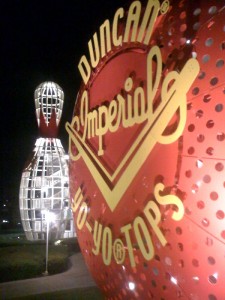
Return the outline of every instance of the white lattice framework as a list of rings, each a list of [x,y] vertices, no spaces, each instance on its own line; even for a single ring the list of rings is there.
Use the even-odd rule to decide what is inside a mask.
[[[58,126],[61,118],[64,100],[64,95],[63,91],[59,85],[53,82],[44,82],[37,87],[35,91],[34,98],[35,96],[36,117],[37,117],[38,127],[40,124],[40,112],[42,111],[43,114],[45,118],[46,124],[48,125],[50,121],[53,109],[55,109],[56,113],[56,122]]]
[[[56,138],[58,126],[61,117],[63,104],[64,95],[62,89],[56,84],[52,82],[46,82],[39,85],[35,91],[35,98],[36,114],[39,130],[46,137],[39,137],[36,141],[34,149],[31,158],[24,169],[22,175],[20,187],[19,202],[22,225],[28,240],[45,240],[47,228],[49,229],[49,239],[57,239],[71,237],[75,236],[72,211],[70,206],[69,191],[68,158],[61,143],[60,139]],[[50,215],[54,217],[54,220],[49,220]]]

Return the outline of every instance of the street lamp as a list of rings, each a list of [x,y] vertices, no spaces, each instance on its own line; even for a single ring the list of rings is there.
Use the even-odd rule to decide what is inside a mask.
[[[42,274],[45,276],[49,275],[48,274],[48,251],[49,235],[49,227],[50,223],[54,221],[56,217],[54,213],[49,211],[50,210],[45,210],[44,212],[43,210],[43,215],[45,219],[46,223],[46,257],[45,272]]]

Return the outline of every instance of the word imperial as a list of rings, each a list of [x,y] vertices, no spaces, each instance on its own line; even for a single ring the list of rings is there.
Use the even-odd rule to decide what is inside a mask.
[[[191,84],[197,75],[198,69],[198,62],[194,59],[189,59],[180,74],[175,71],[169,73],[166,77],[162,85],[161,98],[161,104],[153,114],[153,105],[155,96],[159,87],[162,69],[162,59],[159,47],[155,46],[148,53],[146,66],[147,70],[147,96],[142,87],[138,87],[130,94],[133,87],[133,83],[132,78],[128,77],[125,82],[124,86],[127,96],[125,99],[120,93],[110,102],[108,106],[104,105],[100,106],[95,110],[89,111],[89,99],[87,90],[84,91],[81,98],[80,111],[80,115],[74,117],[70,126],[74,130],[78,133],[82,129],[82,135],[81,139],[83,142],[87,139],[97,136],[99,137],[99,147],[98,154],[99,156],[104,154],[102,138],[108,132],[116,132],[120,126],[125,128],[148,121],[146,128],[150,128],[162,112],[163,114],[161,125],[155,127],[155,133],[159,142],[162,141],[161,135],[170,120],[180,106],[180,126],[173,138],[170,137],[166,143],[170,143],[178,138],[183,130],[186,119],[186,102],[185,96]],[[153,78],[153,65],[156,61],[156,70],[155,81]],[[169,101],[170,103],[166,109],[165,108]],[[169,88],[172,82],[174,83]]]
[[[162,65],[162,58],[160,50],[158,46],[153,46],[147,56],[146,69],[147,67],[147,92],[141,87],[137,88],[130,94],[133,85],[131,77],[126,78],[124,87],[128,97],[125,98],[120,94],[110,102],[109,106],[101,105],[97,108],[91,111],[89,109],[89,99],[87,90],[84,91],[81,97],[80,110],[80,115],[75,115],[71,124],[67,123],[66,128],[69,134],[69,144],[70,156],[72,160],[77,160],[82,157],[93,176],[96,183],[111,210],[114,210],[139,170],[146,160],[157,142],[164,144],[169,144],[177,140],[182,133],[186,122],[186,94],[197,75],[199,71],[199,65],[196,59],[190,58],[186,63],[180,73],[173,71],[169,72],[161,84],[161,100],[156,109],[153,111],[154,100],[161,81]],[[105,167],[97,157],[86,141],[92,137],[99,136],[99,143],[98,156],[104,154],[102,138],[108,132],[116,132],[120,126],[125,128],[145,122],[145,124],[139,134],[117,167],[113,174],[109,173]],[[162,135],[178,108],[180,113],[179,121],[176,130],[169,135]],[[121,174],[112,190],[108,182],[113,183],[119,173]],[[153,64],[156,63],[156,72],[154,80],[153,78]],[[73,148],[73,144],[78,151],[74,154]]]
[[[162,223],[161,208],[170,204],[175,209],[171,215],[172,220],[179,221],[184,217],[184,207],[182,201],[175,195],[165,195],[166,187],[161,183],[157,183],[151,192],[150,190],[144,199],[138,199],[140,204],[138,212],[132,219],[119,227],[119,233],[109,224],[110,220],[103,220],[99,206],[95,212],[97,217],[93,220],[92,211],[94,205],[100,205],[102,198],[108,206],[110,215],[121,208],[118,204],[124,200],[127,206],[130,199],[125,199],[128,189],[132,189],[132,184],[137,177],[138,180],[138,173],[147,160],[156,143],[170,144],[176,141],[181,135],[185,127],[187,111],[186,95],[199,72],[199,64],[195,58],[189,58],[179,72],[166,70],[162,76],[164,62],[160,48],[156,45],[151,46],[150,40],[160,8],[159,0],[148,0],[146,8],[142,8],[140,1],[132,1],[127,14],[122,7],[116,11],[112,24],[107,19],[100,27],[100,41],[96,32],[88,43],[89,59],[84,54],[79,62],[78,68],[84,83],[81,90],[74,115],[71,123],[66,122],[66,129],[69,135],[69,148],[71,165],[81,166],[81,170],[76,169],[77,179],[74,198],[72,202],[72,209],[76,217],[76,224],[78,232],[87,229],[93,239],[92,253],[97,256],[101,255],[105,265],[110,265],[113,258],[118,265],[123,263],[128,256],[132,267],[136,266],[133,245],[137,244],[140,251],[146,261],[150,261],[154,256],[155,251],[153,241],[153,235],[164,247],[167,242],[165,233],[161,228]],[[146,49],[143,53],[141,70],[145,69],[142,74],[139,69],[133,70],[131,66],[126,66],[127,60],[120,60],[121,66],[116,65],[117,69],[124,68],[121,74],[121,85],[116,81],[117,91],[123,91],[116,94],[113,99],[94,99],[98,93],[91,93],[95,86],[91,81],[97,78],[99,69],[108,64],[109,69],[118,63],[117,57],[121,54],[125,55],[135,44],[135,48]],[[110,171],[107,167],[107,149],[114,150],[113,139],[119,130],[126,137],[127,132],[131,133],[134,126],[134,136],[132,136],[132,143],[127,146],[127,152],[123,152],[123,156]],[[95,189],[99,191],[99,199],[93,199],[89,192],[92,188],[85,185],[86,175],[88,179],[95,180]],[[145,85],[138,85],[129,74],[138,73],[138,80],[142,81]],[[179,112],[176,124],[166,131],[174,116]],[[165,0],[162,5],[161,12],[166,13],[169,1]],[[107,78],[112,87],[113,92],[115,90],[113,78]],[[146,197],[154,194],[146,203]],[[109,137],[111,148],[107,148]],[[83,167],[89,171],[81,173]],[[84,200],[84,190],[88,200]],[[88,206],[89,199],[93,205]],[[79,164],[78,160],[82,160],[82,164]],[[144,207],[140,206],[144,200]],[[104,83],[102,92],[104,96]],[[123,19],[123,24],[119,22]]]

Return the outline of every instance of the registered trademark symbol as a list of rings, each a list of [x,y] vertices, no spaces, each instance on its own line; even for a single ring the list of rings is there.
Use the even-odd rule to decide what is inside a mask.
[[[170,4],[169,1],[170,0],[165,0],[162,4],[160,8],[161,15],[162,14],[166,14],[169,9]]]
[[[122,264],[124,262],[125,256],[125,249],[123,243],[121,239],[116,239],[114,242],[113,247],[113,251],[114,257],[117,263],[118,264]]]

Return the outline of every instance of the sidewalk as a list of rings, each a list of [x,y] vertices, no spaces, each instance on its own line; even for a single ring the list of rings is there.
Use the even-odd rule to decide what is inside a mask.
[[[41,294],[47,292],[60,291],[68,289],[90,287],[96,285],[91,276],[85,264],[81,252],[73,255],[70,259],[72,265],[70,269],[63,273],[55,275],[47,276],[31,279],[21,280],[3,283],[0,283],[0,299],[4,300],[9,299],[15,299],[24,296]]]

